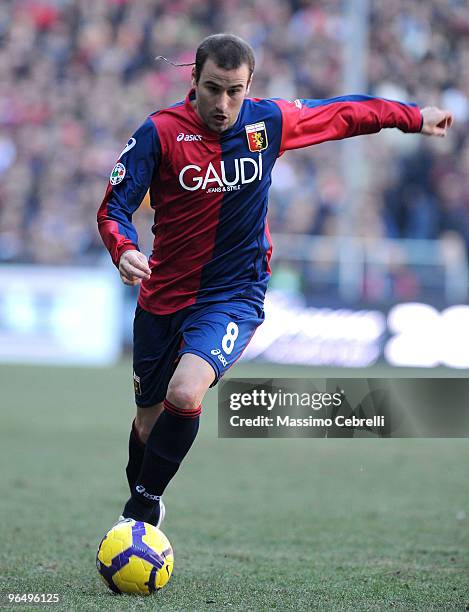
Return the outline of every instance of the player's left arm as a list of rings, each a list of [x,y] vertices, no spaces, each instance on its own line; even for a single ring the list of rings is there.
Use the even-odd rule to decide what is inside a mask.
[[[321,100],[299,99],[292,102],[285,100],[272,100],[280,109],[282,117],[282,134],[280,154],[287,150],[305,147],[327,141],[341,139],[359,135],[376,133],[385,128],[396,128],[404,132],[421,132],[432,135],[443,135],[452,120],[451,113],[430,106],[421,111],[418,105],[363,95],[351,95]]]

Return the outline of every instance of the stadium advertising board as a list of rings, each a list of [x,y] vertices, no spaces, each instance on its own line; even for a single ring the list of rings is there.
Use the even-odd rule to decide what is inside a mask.
[[[382,359],[390,365],[406,367],[430,367],[469,368],[469,305],[455,305],[440,311],[431,305],[418,303],[404,303],[396,305],[387,313],[376,310],[357,310],[307,307],[279,291],[268,292],[265,306],[266,320],[260,327],[243,355],[243,359],[256,359],[279,363],[304,364],[318,366],[353,367],[369,367]]]
[[[0,274],[0,362],[13,362],[43,363],[61,365],[105,365],[117,360],[122,348],[121,318],[122,306],[122,290],[114,274],[101,269],[75,268],[55,268],[32,266],[1,266]]]

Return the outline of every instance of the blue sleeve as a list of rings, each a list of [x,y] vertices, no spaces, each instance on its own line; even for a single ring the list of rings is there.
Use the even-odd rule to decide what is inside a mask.
[[[130,249],[138,249],[138,236],[132,221],[132,215],[140,205],[149,187],[160,162],[161,148],[157,130],[150,116],[132,136],[122,151],[111,173],[105,196],[98,212],[98,227],[104,243],[108,249],[115,265],[117,265],[123,252]]]

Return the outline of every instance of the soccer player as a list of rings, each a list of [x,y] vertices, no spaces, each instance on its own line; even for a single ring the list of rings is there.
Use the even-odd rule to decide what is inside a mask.
[[[192,87],[185,100],[151,114],[126,144],[111,174],[108,188],[98,213],[99,231],[125,285],[141,285],[134,321],[134,386],[137,409],[129,440],[129,459],[126,471],[131,495],[123,510],[123,516],[160,525],[165,512],[161,497],[189,450],[197,434],[203,396],[238,359],[263,319],[263,300],[270,274],[271,245],[266,217],[271,173],[276,159],[287,150],[391,128],[443,137],[453,121],[450,113],[434,107],[419,109],[417,105],[360,95],[351,95],[324,100],[306,99],[289,100],[248,98],[255,65],[253,50],[245,41],[233,35],[217,34],[205,38],[198,47],[192,74]],[[153,251],[149,259],[140,251],[132,217],[148,189],[155,214]]]

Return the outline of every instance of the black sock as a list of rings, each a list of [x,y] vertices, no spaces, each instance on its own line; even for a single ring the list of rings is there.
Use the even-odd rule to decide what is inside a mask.
[[[132,424],[129,440],[129,460],[126,469],[126,473],[129,486],[131,493],[134,488],[142,466],[145,450],[145,445],[140,438],[136,429],[134,420]]]
[[[146,445],[142,466],[135,485],[131,491],[131,496],[124,509],[123,515],[138,520],[148,521],[155,506],[166,487],[175,474],[194,441],[198,431],[201,406],[191,410],[185,410],[178,408],[165,399],[164,410],[153,428]]]

